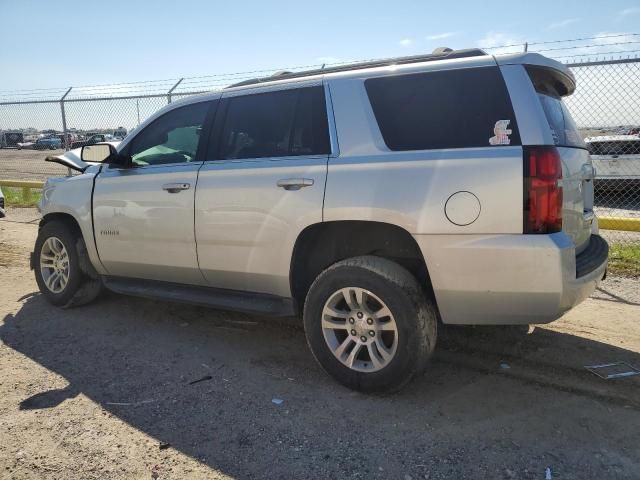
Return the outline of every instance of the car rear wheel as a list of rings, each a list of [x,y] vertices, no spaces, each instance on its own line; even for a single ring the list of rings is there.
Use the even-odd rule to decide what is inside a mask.
[[[437,315],[434,303],[429,300],[412,275],[400,265],[384,258],[364,256],[338,262],[320,274],[310,288],[305,304],[304,313],[305,331],[309,345],[316,359],[327,373],[349,388],[369,392],[398,390],[423,370],[435,346],[437,333]]]

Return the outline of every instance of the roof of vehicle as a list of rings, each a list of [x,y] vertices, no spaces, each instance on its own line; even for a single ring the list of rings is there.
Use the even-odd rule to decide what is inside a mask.
[[[481,49],[468,49],[454,50],[443,48],[434,50],[433,54],[389,58],[334,66],[330,67],[297,72],[281,71],[267,77],[262,77],[241,81],[226,88],[231,88],[289,79],[308,77],[333,73],[344,72],[348,72],[356,70],[367,69],[385,66],[427,62],[442,60],[482,56],[489,55]]]
[[[225,89],[234,89],[244,87],[254,87],[273,82],[298,81],[318,76],[330,75],[334,77],[343,75],[348,76],[360,70],[370,70],[383,67],[465,59],[472,62],[480,57],[488,57],[498,65],[522,64],[554,69],[560,72],[570,79],[571,83],[575,86],[575,79],[572,73],[564,64],[535,53],[521,53],[492,56],[478,48],[455,50],[444,48],[437,48],[432,54],[398,57],[347,64],[324,68],[296,72],[280,71],[270,76],[251,79],[230,85]]]
[[[596,136],[588,137],[583,140],[586,142],[602,142],[609,141],[607,142],[624,141],[629,141],[640,140],[640,135],[604,135],[602,136]]]

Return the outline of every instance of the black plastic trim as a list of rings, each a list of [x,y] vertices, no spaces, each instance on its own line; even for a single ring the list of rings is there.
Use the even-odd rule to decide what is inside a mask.
[[[108,276],[103,278],[104,287],[117,293],[140,297],[180,303],[204,306],[253,314],[259,314],[275,316],[296,316],[295,302],[292,298],[282,297],[260,293],[231,290],[151,280]]]
[[[609,249],[608,243],[603,238],[598,235],[591,235],[589,243],[586,249],[576,256],[576,278],[582,277],[592,272],[602,265],[607,260]]]

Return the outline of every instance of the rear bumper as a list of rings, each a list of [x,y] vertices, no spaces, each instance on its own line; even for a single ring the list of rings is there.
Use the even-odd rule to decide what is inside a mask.
[[[592,235],[589,246],[577,257],[572,241],[565,233],[546,235],[415,235],[427,263],[435,295],[443,322],[447,324],[489,325],[510,324],[535,324],[551,322],[588,297],[597,287],[606,271],[608,248],[606,242],[596,235]]]

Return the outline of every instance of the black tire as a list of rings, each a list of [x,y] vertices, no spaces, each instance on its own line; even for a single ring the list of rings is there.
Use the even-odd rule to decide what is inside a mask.
[[[34,250],[34,269],[36,281],[41,292],[51,304],[66,307],[81,305],[89,302],[96,298],[102,291],[102,284],[98,275],[90,263],[82,237],[67,223],[58,221],[51,221],[43,226],[39,231]],[[40,266],[40,255],[44,244],[49,237],[57,237],[62,243],[69,257],[69,279],[63,290],[58,293],[54,293],[46,286]]]
[[[338,262],[321,273],[312,284],[306,298],[304,310],[304,322],[306,338],[314,357],[326,372],[340,383],[352,389],[367,392],[389,392],[398,390],[423,371],[435,347],[437,335],[437,312],[434,301],[430,300],[411,273],[399,265],[387,259],[371,256],[361,256]],[[348,287],[356,287],[366,289],[381,299],[389,308],[394,316],[398,331],[398,336],[396,352],[390,363],[380,370],[373,372],[356,371],[348,367],[335,357],[325,340],[321,323],[322,314],[325,304],[333,293]]]

